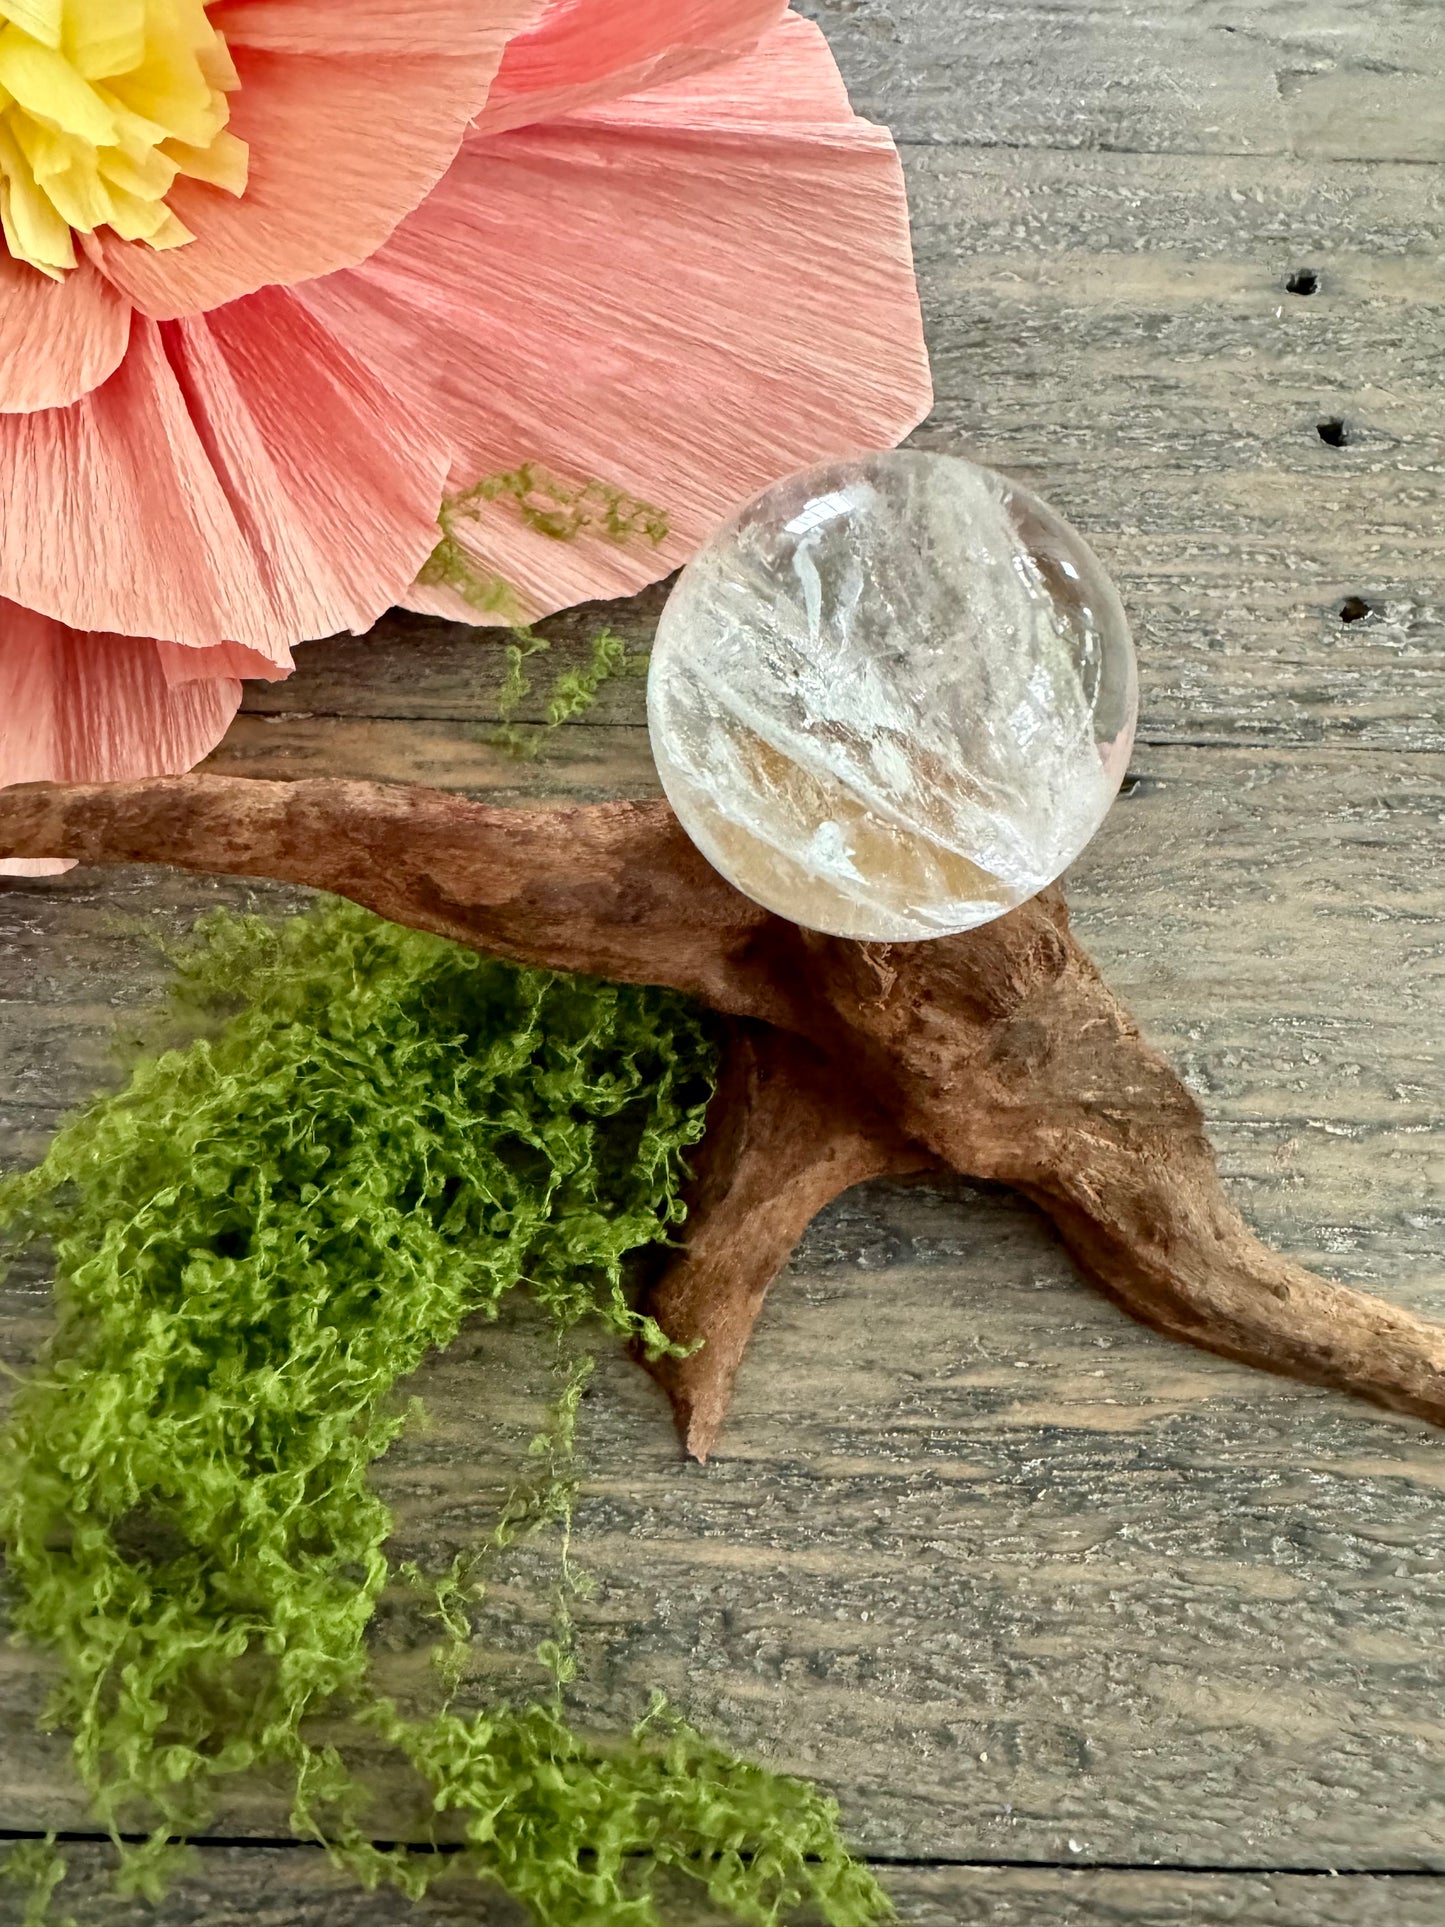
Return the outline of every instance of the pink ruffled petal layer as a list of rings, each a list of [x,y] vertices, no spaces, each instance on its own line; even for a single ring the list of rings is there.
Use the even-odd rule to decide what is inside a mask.
[[[895,443],[928,412],[930,389],[900,167],[888,134],[854,117],[821,33],[791,15],[752,53],[720,70],[560,122],[469,142],[443,185],[370,262],[299,292],[310,308],[354,347],[419,418],[437,407],[453,448],[452,490],[532,465],[580,495],[567,540],[559,540],[506,489],[453,523],[478,582],[507,585],[506,617],[540,615],[585,599],[626,595],[677,567],[733,508],[778,477],[816,460]],[[477,622],[478,603],[443,585],[416,590],[409,606]],[[607,489],[661,511],[666,525],[621,505],[633,533],[618,541]]]
[[[447,458],[443,438],[408,419],[406,410],[289,291],[273,288],[200,318],[162,325],[136,318],[129,352],[112,378],[69,409],[0,417],[0,470],[7,478],[7,513],[0,520],[0,595],[80,629],[163,637],[195,648],[237,643],[269,662],[289,666],[291,644],[346,628],[364,630],[395,601],[433,549]]]
[[[250,145],[250,181],[239,200],[199,181],[179,180],[166,199],[196,239],[160,254],[105,231],[88,245],[93,258],[142,313],[159,320],[201,313],[263,287],[292,284],[365,259],[428,193],[451,162],[469,122],[484,104],[508,41],[535,18],[541,0],[409,0],[402,9],[372,0],[238,0],[214,18],[225,28],[242,87],[231,98],[231,130]]]
[[[476,129],[488,134],[572,112],[583,106],[672,82],[730,59],[751,46],[782,17],[788,0],[551,0],[538,24],[511,42]]]
[[[0,240],[0,413],[27,412],[65,406],[92,390],[114,372],[126,350],[130,329],[129,303],[85,260],[62,282],[54,282],[26,264],[14,259]]]
[[[420,0],[420,4],[395,0],[223,0],[207,9],[210,23],[224,34],[231,49],[245,48],[340,57],[396,55],[490,60],[494,65],[509,39],[537,24],[547,0]]]
[[[0,599],[0,786],[26,782],[117,781],[187,772],[221,740],[240,702],[242,684],[232,675],[211,673],[197,657],[191,678],[181,679],[166,647],[146,639],[77,631]],[[59,858],[0,861],[0,876],[43,876],[73,867]]]

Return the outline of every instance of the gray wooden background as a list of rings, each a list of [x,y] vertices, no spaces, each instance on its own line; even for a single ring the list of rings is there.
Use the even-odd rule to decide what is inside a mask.
[[[1142,649],[1144,722],[1128,792],[1071,882],[1080,929],[1114,981],[1202,1098],[1236,1197],[1264,1234],[1323,1269],[1445,1318],[1445,98],[1445,5],[1419,0],[814,0],[861,107],[893,125],[905,149],[940,400],[920,444],[977,453],[1036,486],[1084,529],[1119,579]],[[1024,1204],[960,1184],[868,1187],[820,1219],[769,1305],[722,1450],[706,1470],[680,1463],[659,1395],[619,1359],[589,1398],[580,1552],[601,1583],[587,1614],[582,1711],[611,1726],[634,1717],[653,1684],[730,1741],[827,1782],[910,1923],[1002,1927],[1445,1927],[1445,1440],[1417,1426],[1168,1346],[1090,1295]],[[254,692],[213,767],[268,777],[321,772],[417,779],[515,799],[652,794],[639,681],[622,681],[530,764],[487,745],[501,673],[495,643],[401,619],[367,639],[309,647],[294,683]],[[286,892],[152,874],[88,872],[0,890],[0,1160],[18,1163],[106,1072],[107,1031],[161,981],[134,918],[175,929],[213,902],[287,902]],[[471,1335],[420,1375],[437,1424],[382,1468],[403,1553],[444,1554],[483,1522],[499,1463],[530,1422],[528,1333],[519,1323]],[[309,1849],[283,1846],[279,1804],[262,1789],[235,1804],[163,1922],[383,1927],[407,1908],[348,1892]],[[87,1829],[60,1740],[32,1732],[44,1681],[35,1655],[0,1651],[0,1833]],[[26,1271],[0,1293],[0,1358],[24,1366],[46,1330],[45,1279]],[[378,1625],[379,1665],[401,1695],[421,1687],[420,1629],[398,1610]],[[102,1927],[146,1918],[103,1894],[97,1852],[81,1848],[72,1908]],[[526,1645],[525,1557],[483,1628],[500,1653]],[[500,1927],[515,1915],[460,1892],[419,1915]],[[550,624],[556,662],[580,656],[598,613]],[[641,644],[659,605],[648,596],[619,618]]]

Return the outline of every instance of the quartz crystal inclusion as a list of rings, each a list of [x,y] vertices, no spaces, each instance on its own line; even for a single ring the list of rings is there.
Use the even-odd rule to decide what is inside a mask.
[[[1103,568],[1081,538],[1047,506],[999,473],[963,459],[901,451],[809,470],[768,490],[726,525],[685,569],[662,616],[647,689],[651,739],[665,791],[682,824],[710,862],[749,898],[807,928],[862,940],[897,941],[959,933],[1005,913],[1060,876],[1100,826],[1126,770],[1138,704],[1135,660],[1124,610]]]

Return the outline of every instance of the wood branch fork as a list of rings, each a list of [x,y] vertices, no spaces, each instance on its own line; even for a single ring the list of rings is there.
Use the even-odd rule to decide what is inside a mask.
[[[1016,1187],[1051,1217],[1082,1273],[1128,1312],[1159,1331],[1255,1366],[1352,1393],[1445,1426],[1445,1329],[1308,1272],[1258,1242],[1226,1197],[1196,1102],[1113,996],[1073,935],[1057,890],[967,935],[907,944],[866,944],[809,933],[754,905],[712,871],[663,802],[538,811],[495,810],[425,788],[333,780],[278,782],[193,776],[106,786],[32,786],[0,792],[0,856],[69,857],[95,864],[152,863],[295,882],[349,898],[389,918],[516,962],[674,988],[698,998],[725,1019],[725,1067],[697,1165],[685,1247],[654,1287],[650,1307],[670,1336],[696,1351],[652,1367],[671,1396],[686,1449],[703,1460],[715,1443],[763,1295],[813,1216],[835,1194],[871,1176],[943,1168]]]

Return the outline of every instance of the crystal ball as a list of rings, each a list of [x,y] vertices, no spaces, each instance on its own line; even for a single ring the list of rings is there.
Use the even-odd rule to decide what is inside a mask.
[[[1048,506],[1002,474],[964,459],[897,451],[810,469],[770,488],[723,526],[683,572],[664,611],[652,655],[647,698],[652,745],[666,795],[686,830],[710,862],[749,898],[807,928],[866,941],[901,941],[959,933],[1004,914],[1060,876],[1101,825],[1126,771],[1137,714],[1137,670],[1127,620],[1115,587],[1084,540]]]

